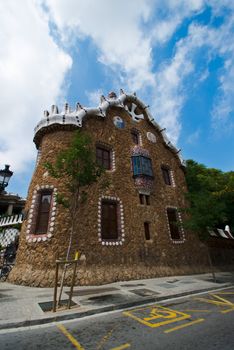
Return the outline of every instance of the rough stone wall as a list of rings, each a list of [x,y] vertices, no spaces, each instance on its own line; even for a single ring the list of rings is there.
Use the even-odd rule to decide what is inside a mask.
[[[164,144],[161,134],[145,119],[139,122],[133,122],[126,111],[118,107],[110,108],[106,118],[88,116],[84,122],[82,129],[92,136],[94,151],[96,142],[108,144],[115,151],[115,171],[107,171],[101,176],[108,178],[110,182],[109,188],[103,190],[99,182],[94,184],[87,189],[88,193],[87,201],[78,209],[72,255],[78,249],[82,254],[83,260],[79,262],[76,283],[82,285],[96,285],[121,280],[126,280],[178,274],[201,273],[209,270],[207,255],[207,248],[199,242],[198,238],[193,234],[185,231],[185,239],[182,243],[172,241],[169,233],[166,212],[166,206],[180,208],[187,205],[184,196],[186,189],[184,174],[177,156]],[[28,218],[23,224],[16,264],[10,275],[10,282],[36,286],[52,286],[54,282],[55,258],[64,257],[68,246],[70,221],[67,210],[58,204],[56,214],[53,236],[44,242],[27,242],[26,237]],[[30,209],[33,198],[33,193],[37,186],[51,185],[57,188],[58,192],[65,192],[64,181],[51,178],[42,165],[47,161],[53,161],[57,153],[69,145],[73,131],[63,130],[58,128],[43,136],[40,147],[41,155],[30,185],[26,206],[26,210]],[[98,238],[98,201],[101,196],[107,196],[118,197],[123,203],[125,239],[122,245],[102,245]],[[142,147],[148,150],[151,158],[154,172],[153,190],[150,196],[150,205],[141,205],[139,201],[139,194],[135,186],[131,166],[131,157],[134,144],[131,137],[132,127],[140,131],[142,142]],[[161,164],[169,166],[173,173],[175,186],[165,185],[162,175]],[[120,116],[125,123],[124,129],[118,129],[113,123],[114,116]],[[151,240],[145,241],[144,224],[147,220],[150,224]],[[146,132],[152,132],[156,137],[156,143],[149,142]],[[67,283],[71,280],[68,272]]]

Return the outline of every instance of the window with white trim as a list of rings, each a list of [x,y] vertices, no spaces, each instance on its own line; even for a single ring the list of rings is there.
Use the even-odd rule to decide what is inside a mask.
[[[172,240],[180,240],[181,238],[181,234],[179,225],[180,223],[178,216],[178,212],[177,209],[173,208],[167,208],[167,213],[168,221],[169,225],[170,233]]]
[[[170,171],[169,167],[165,166],[161,166],[162,175],[164,180],[164,183],[167,185],[171,186],[172,184],[171,173],[171,169]]]
[[[118,213],[118,202],[116,201],[112,201],[104,199],[103,199],[101,203],[101,235],[102,239],[107,240],[116,240],[119,238],[119,234]]]
[[[48,226],[49,222],[51,208],[52,196],[52,190],[49,190],[45,189],[40,191],[38,201],[38,210],[36,219],[35,234],[46,234],[48,230]]]

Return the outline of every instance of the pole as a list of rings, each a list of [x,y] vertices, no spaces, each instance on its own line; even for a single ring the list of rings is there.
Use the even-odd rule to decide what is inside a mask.
[[[56,260],[56,265],[55,280],[54,292],[53,305],[53,312],[56,312],[57,302],[57,292],[58,276],[59,264]]]
[[[76,272],[78,261],[78,259],[76,259],[74,263],[74,267],[72,279],[70,291],[69,295],[68,308],[69,310],[71,306],[71,304],[72,298],[74,285],[75,281]]]

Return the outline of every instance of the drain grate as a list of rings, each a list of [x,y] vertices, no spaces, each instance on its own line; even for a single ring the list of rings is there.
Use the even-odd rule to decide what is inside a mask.
[[[39,303],[39,305],[43,312],[47,312],[52,311],[53,307],[53,301],[48,301],[50,302],[45,302]],[[68,299],[65,299],[60,301],[62,307],[63,306],[67,306],[68,304]],[[71,304],[71,306],[77,305],[76,303],[72,301]]]

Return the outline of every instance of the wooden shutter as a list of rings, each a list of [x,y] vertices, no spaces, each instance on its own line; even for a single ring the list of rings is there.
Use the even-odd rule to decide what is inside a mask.
[[[152,165],[151,159],[149,158],[148,158],[141,156],[142,172],[143,175],[152,176],[153,176]]]
[[[143,194],[139,194],[139,196],[140,204],[144,204],[144,195]]]
[[[115,202],[103,201],[102,204],[102,215],[101,220],[102,238],[105,239],[118,239],[118,231],[117,212],[117,203]]]
[[[142,171],[141,170],[141,165],[140,156],[133,156],[132,159],[133,175],[136,176],[141,175]]]
[[[144,222],[145,237],[146,240],[150,240],[150,234],[149,223],[148,222]]]
[[[145,195],[146,205],[150,205],[150,196],[149,195]]]
[[[170,232],[172,239],[180,239],[180,233],[179,228],[177,224],[178,223],[177,216],[177,210],[172,208],[168,208],[167,211],[168,220],[169,222]]]
[[[109,170],[111,169],[110,154],[110,150],[99,147],[97,147],[96,150],[96,160],[99,165],[104,167],[105,169]]]
[[[139,143],[139,136],[137,132],[136,131],[133,131],[131,132],[132,140],[137,146]]]
[[[168,168],[162,167],[161,170],[162,170],[162,174],[164,179],[165,184],[170,185],[171,185],[171,183],[170,170]]]
[[[35,234],[43,234],[47,233],[49,220],[50,210],[51,205],[52,193],[47,191],[42,191],[40,195],[39,202],[39,208],[37,218],[37,222],[36,227]]]

